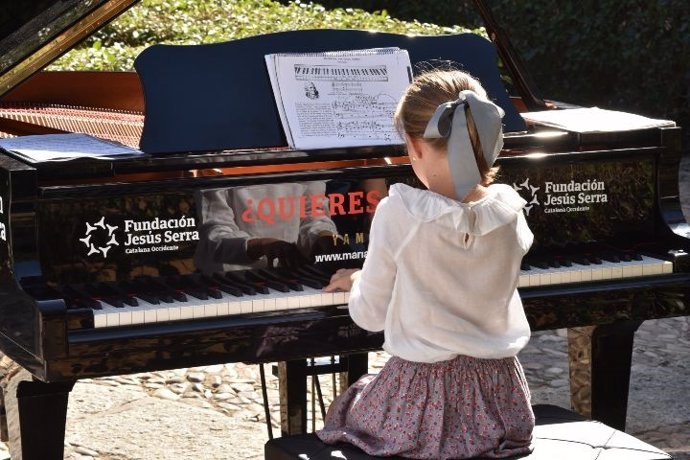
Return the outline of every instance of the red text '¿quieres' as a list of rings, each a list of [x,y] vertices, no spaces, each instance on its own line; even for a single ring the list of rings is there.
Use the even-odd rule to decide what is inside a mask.
[[[301,219],[309,217],[315,218],[320,217],[329,217],[337,215],[353,215],[366,213],[373,214],[381,198],[381,191],[373,190],[368,192],[358,191],[350,192],[346,194],[338,193],[289,196],[274,198],[267,197],[259,200],[247,199],[245,210],[240,214],[243,222],[252,223],[259,220],[273,225],[277,220],[291,220],[297,216]]]

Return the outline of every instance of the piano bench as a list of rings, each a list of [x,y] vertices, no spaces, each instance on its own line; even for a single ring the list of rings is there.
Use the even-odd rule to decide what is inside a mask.
[[[535,405],[534,410],[537,421],[534,433],[533,450],[532,454],[511,458],[530,460],[673,460],[670,455],[634,437],[599,422],[589,420],[571,411],[553,405]],[[314,433],[276,438],[265,444],[265,460],[372,460],[385,458],[368,455],[354,446],[342,443],[333,446],[322,443]],[[403,457],[384,457],[389,460]]]

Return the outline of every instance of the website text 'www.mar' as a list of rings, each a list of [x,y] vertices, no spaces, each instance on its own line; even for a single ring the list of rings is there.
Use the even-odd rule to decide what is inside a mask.
[[[357,260],[366,258],[367,251],[354,251],[352,252],[339,253],[325,254],[315,255],[315,263],[326,262],[333,262],[353,260]]]

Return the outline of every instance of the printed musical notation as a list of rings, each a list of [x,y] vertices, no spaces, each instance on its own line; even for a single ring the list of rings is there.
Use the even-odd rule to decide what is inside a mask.
[[[336,131],[339,138],[351,138],[370,141],[381,140],[385,142],[390,142],[398,138],[393,136],[395,129],[392,121],[397,102],[390,94],[379,94],[373,95],[360,94],[333,101],[332,105]]]
[[[318,53],[278,54],[265,56],[277,105],[289,145],[298,149],[316,149],[376,145],[403,144],[402,140],[395,130],[392,119],[398,100],[411,79],[411,68],[408,53],[398,48],[376,49]]]

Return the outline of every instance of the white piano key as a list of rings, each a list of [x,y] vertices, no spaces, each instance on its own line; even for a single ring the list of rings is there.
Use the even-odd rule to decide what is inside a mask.
[[[230,300],[228,303],[228,315],[236,315],[241,313],[242,311],[242,301],[240,300]],[[235,298],[238,299],[242,299],[240,298]]]
[[[527,274],[527,271],[522,271],[519,277],[518,283],[518,287],[529,287],[529,283],[530,279],[529,274]]]
[[[591,270],[590,269],[591,277],[592,281],[603,280],[603,269],[602,265],[597,264],[593,264]]]
[[[112,327],[119,326],[119,313],[115,307],[111,305],[104,302],[99,302],[100,306],[100,309],[94,310],[94,328]]]
[[[194,319],[194,312],[196,307],[189,296],[187,296],[187,302],[180,302],[180,319],[184,320],[187,319]]]
[[[158,322],[157,306],[154,304],[147,303],[145,304],[140,304],[138,308],[143,311],[144,319],[144,323],[149,324]]]
[[[165,321],[170,321],[170,309],[164,303],[158,304],[154,304],[139,298],[137,298],[138,305],[134,307],[129,307],[133,315],[132,319],[134,323],[136,315],[136,323],[153,323]],[[158,313],[160,309],[162,313]]]
[[[161,301],[159,305],[163,308],[167,308],[170,321],[174,321],[182,319],[181,307],[181,303],[176,301],[171,303],[166,303]]]

